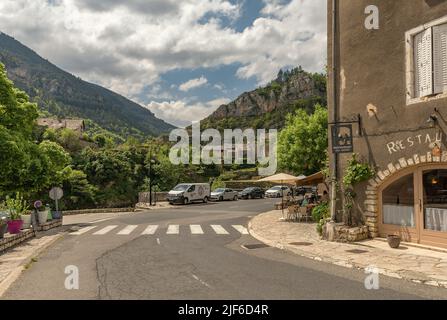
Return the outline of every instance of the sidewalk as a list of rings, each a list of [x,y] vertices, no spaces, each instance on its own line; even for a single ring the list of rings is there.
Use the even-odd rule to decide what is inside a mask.
[[[63,231],[49,231],[44,234],[46,235],[39,236],[20,245],[8,251],[0,256],[0,298],[10,286],[30,264],[36,261],[39,254],[63,236]]]
[[[385,240],[367,240],[351,244],[322,241],[317,233],[315,224],[285,222],[279,221],[282,211],[271,211],[257,216],[250,221],[249,226],[250,234],[258,240],[267,244],[312,259],[350,268],[364,269],[374,267],[378,268],[381,274],[392,277],[409,280],[418,283],[447,288],[447,251],[435,251],[402,243],[400,249],[391,249]]]

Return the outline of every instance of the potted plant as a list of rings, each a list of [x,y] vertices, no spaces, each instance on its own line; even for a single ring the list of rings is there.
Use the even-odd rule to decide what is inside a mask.
[[[38,221],[40,225],[45,224],[47,221],[48,217],[48,213],[47,208],[43,206],[42,202],[39,200],[34,203],[34,207],[37,209],[38,217]]]
[[[48,204],[45,205],[45,209],[47,212],[47,221],[49,221],[53,220],[53,218],[51,208]]]
[[[0,202],[0,239],[4,238],[4,235],[7,231],[8,224],[7,226],[8,218],[9,214],[8,216],[7,208],[4,202]]]
[[[7,196],[6,200],[6,204],[9,215],[8,228],[8,232],[12,234],[16,234],[20,233],[23,225],[23,221],[21,217],[24,213],[28,211],[29,207],[27,203],[23,198],[24,197],[20,193],[16,193],[16,197],[14,199],[8,196]]]
[[[31,226],[31,211],[26,211],[23,215],[22,213],[22,218],[23,222],[22,229],[29,229]]]
[[[387,238],[388,243],[391,248],[395,249],[399,248],[401,241],[401,237],[397,235],[388,235]]]
[[[52,217],[55,221],[56,220],[62,219],[62,212],[60,211],[52,211]]]

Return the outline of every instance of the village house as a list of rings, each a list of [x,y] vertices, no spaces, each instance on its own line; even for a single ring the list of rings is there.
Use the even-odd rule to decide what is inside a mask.
[[[73,130],[78,132],[81,133],[85,131],[85,124],[84,120],[80,119],[67,119],[47,118],[39,118],[37,121],[38,125],[43,127],[47,127],[53,129],[60,129],[64,128]]]
[[[368,181],[354,186],[355,202],[352,212],[354,224],[367,226],[370,237],[385,237],[391,234],[400,235],[405,241],[447,248],[447,0],[328,0],[328,57],[330,133],[330,164],[332,173],[341,188],[333,188],[337,201],[333,202],[332,212],[336,222],[342,222],[344,213],[343,176],[352,153],[358,154],[360,159],[369,164],[375,169],[375,176]]]

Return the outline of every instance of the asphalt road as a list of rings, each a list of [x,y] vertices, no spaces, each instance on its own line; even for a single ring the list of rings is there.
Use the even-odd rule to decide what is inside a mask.
[[[45,251],[22,275],[1,299],[288,299],[447,299],[447,290],[380,276],[380,290],[366,290],[364,284],[366,275],[362,272],[311,260],[274,248],[246,248],[260,243],[245,232],[249,219],[256,214],[270,210],[275,200],[262,199],[202,205],[192,205],[169,209],[157,210],[126,215],[79,227],[78,233],[68,234]],[[67,276],[64,272],[67,266],[76,266],[79,271],[79,290],[67,290],[64,285]]]

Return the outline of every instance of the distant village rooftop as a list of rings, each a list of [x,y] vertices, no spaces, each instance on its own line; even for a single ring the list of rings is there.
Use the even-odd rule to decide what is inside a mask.
[[[84,120],[80,119],[67,119],[47,118],[38,118],[37,122],[39,126],[46,127],[54,129],[60,129],[65,128],[80,132],[86,131],[85,130],[85,124]]]

